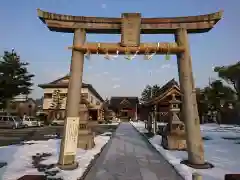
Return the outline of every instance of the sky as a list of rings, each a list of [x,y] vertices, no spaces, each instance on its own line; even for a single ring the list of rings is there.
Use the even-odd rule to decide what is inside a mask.
[[[39,8],[45,11],[66,14],[84,16],[121,17],[121,13],[140,12],[143,17],[167,17],[184,16],[206,14],[222,10],[224,10],[224,17],[210,32],[202,34],[193,34],[189,36],[195,81],[196,87],[203,87],[207,85],[209,77],[216,78],[217,74],[212,71],[213,66],[226,65],[239,61],[239,54],[240,26],[240,20],[236,18],[240,16],[240,0],[169,0],[165,1],[157,0],[69,0],[1,0],[0,11],[0,56],[6,50],[10,51],[13,47],[24,62],[30,62],[29,71],[35,75],[34,80],[34,89],[31,95],[34,99],[43,96],[43,90],[36,85],[43,83],[48,83],[67,74],[69,71],[71,56],[71,51],[66,48],[72,45],[73,34],[68,34],[53,32],[49,31],[45,25],[38,19],[36,9]],[[154,56],[151,61],[143,60],[143,56],[138,56],[133,61],[128,61],[122,56],[115,60],[108,61],[102,56],[93,56],[84,62],[84,81],[93,85],[93,86],[103,98],[114,96],[139,96],[146,85],[158,84],[161,86],[173,78],[178,79],[176,64],[176,57],[172,55],[170,60],[166,61],[163,55]],[[107,35],[91,34],[87,36],[87,41],[92,42],[120,42],[120,35]],[[174,42],[174,35],[141,35],[141,42]]]

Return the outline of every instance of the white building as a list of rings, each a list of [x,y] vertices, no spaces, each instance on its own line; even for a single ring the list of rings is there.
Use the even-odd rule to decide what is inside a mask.
[[[50,119],[54,119],[52,116],[56,116],[54,118],[58,119],[65,119],[66,112],[65,114],[67,96],[69,79],[69,75],[67,75],[63,77],[52,82],[45,84],[41,84],[37,86],[41,87],[44,91],[43,108],[44,112],[48,113]],[[91,84],[83,83],[82,82],[82,87],[81,91],[82,99],[83,99],[88,102],[89,106],[89,113],[93,120],[100,120],[103,118],[101,117],[102,111],[102,105],[104,101],[102,97],[99,94],[93,87]],[[57,90],[61,93],[59,93],[62,100],[61,106],[58,111],[58,113],[53,113],[53,109],[54,110],[52,106],[53,102],[53,93]]]

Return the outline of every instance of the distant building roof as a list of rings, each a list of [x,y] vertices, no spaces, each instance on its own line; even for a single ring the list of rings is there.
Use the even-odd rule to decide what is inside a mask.
[[[53,81],[49,83],[44,84],[40,84],[38,85],[39,87],[44,89],[47,88],[68,88],[69,80],[69,75],[67,75],[63,77]],[[83,82],[82,84],[82,88],[87,88],[102,102],[104,101],[102,97],[99,94],[93,87],[91,84],[88,84]]]
[[[124,99],[125,101],[129,102],[129,108],[136,108],[136,105],[140,104],[139,103],[139,98],[137,97],[111,97],[110,101],[109,102],[110,106],[108,106],[112,109],[115,109],[120,107],[122,101],[123,103]]]

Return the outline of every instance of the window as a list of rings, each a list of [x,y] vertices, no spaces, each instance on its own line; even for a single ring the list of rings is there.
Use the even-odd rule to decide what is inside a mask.
[[[93,96],[91,96],[90,101],[92,104],[93,102]]]
[[[66,93],[62,93],[61,92],[60,97],[63,98],[67,97],[67,94]]]
[[[44,93],[44,98],[48,99],[51,98],[52,98],[52,93]]]
[[[96,101],[96,105],[100,105],[100,102],[98,101]]]
[[[82,98],[84,99],[88,99],[88,93],[81,93]]]

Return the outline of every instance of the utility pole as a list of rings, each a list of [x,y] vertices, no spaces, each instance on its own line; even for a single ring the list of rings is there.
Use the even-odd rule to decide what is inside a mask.
[[[151,107],[151,116],[150,114],[151,122],[151,126],[153,126],[153,133],[156,134],[156,124],[155,126],[156,122],[155,123],[156,120],[154,116],[155,108],[154,106],[152,109]],[[151,86],[151,90],[150,97],[152,101],[153,98],[153,86]],[[148,72],[150,73],[150,77],[152,77],[152,71]]]
[[[151,110],[151,117],[153,125],[153,133],[156,134],[156,120],[154,115],[155,109],[155,104]],[[151,89],[151,101],[153,98],[153,86]]]

